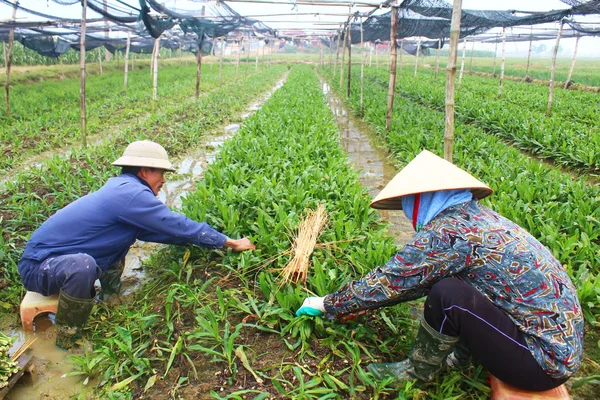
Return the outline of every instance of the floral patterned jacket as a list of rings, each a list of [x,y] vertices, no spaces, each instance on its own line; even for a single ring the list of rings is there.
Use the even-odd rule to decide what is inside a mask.
[[[518,225],[473,200],[447,208],[417,232],[416,236],[383,266],[374,269],[361,279],[350,282],[338,291],[325,297],[325,310],[330,318],[416,299],[426,295],[433,284],[446,277],[457,277],[477,289],[498,307],[502,308],[525,335],[529,349],[541,367],[553,378],[569,377],[578,369],[582,359],[584,318],[574,285],[560,263],[539,241]]]

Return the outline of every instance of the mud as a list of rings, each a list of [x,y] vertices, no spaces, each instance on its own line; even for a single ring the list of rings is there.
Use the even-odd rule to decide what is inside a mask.
[[[10,352],[11,355],[31,336],[38,338],[26,353],[34,356],[34,368],[33,379],[16,385],[6,398],[12,400],[39,399],[67,399],[81,394],[86,398],[93,398],[90,392],[86,395],[86,388],[77,376],[66,377],[65,374],[73,370],[68,356],[82,353],[84,348],[91,346],[85,344],[78,349],[68,352],[55,347],[56,338],[53,313],[38,316],[34,322],[34,332],[25,332],[20,328],[13,330],[10,335],[17,338]],[[165,184],[159,193],[158,198],[171,208],[176,210],[181,207],[182,200],[189,191],[195,189],[195,184],[202,176],[208,165],[215,160],[221,146],[240,129],[241,123],[259,109],[285,82],[287,73],[269,92],[248,106],[246,112],[234,118],[235,122],[224,127],[211,137],[200,147],[182,157],[172,160],[177,169],[175,179]],[[161,247],[166,245],[137,241],[131,248],[126,258],[124,271],[122,277],[122,287],[120,296],[113,296],[107,301],[116,303],[125,302],[146,280],[146,275],[143,269],[143,262]]]
[[[349,157],[351,165],[359,172],[359,181],[368,191],[373,199],[387,183],[396,175],[397,171],[391,164],[387,162],[388,154],[378,142],[377,138],[368,125],[349,114],[340,100],[334,94],[326,83],[322,81],[322,88],[334,116],[339,129],[341,142]],[[394,237],[397,245],[405,245],[414,235],[414,230],[410,222],[406,217],[403,211],[385,210],[379,210],[381,217],[390,223],[389,234]]]

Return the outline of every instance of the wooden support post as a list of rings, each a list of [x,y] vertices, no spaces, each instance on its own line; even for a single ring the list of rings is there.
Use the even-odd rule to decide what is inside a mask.
[[[376,68],[379,69],[379,55],[378,50],[377,43],[375,43],[375,47],[376,63]]]
[[[125,89],[127,88],[128,80],[128,67],[129,55],[131,38],[130,37],[130,32],[128,32],[127,37],[126,48],[125,55],[125,59],[124,66],[125,64],[124,71],[124,85]]]
[[[370,42],[369,63],[369,67],[372,67],[373,49],[373,48],[375,44],[372,42]]]
[[[160,49],[160,37],[155,39],[154,48],[153,71],[153,100],[156,101],[157,99],[157,92],[158,70],[158,61]]]
[[[460,87],[462,80],[463,73],[465,61],[466,51],[466,39],[467,38],[463,39],[463,44],[462,55],[461,66],[458,81],[458,86],[460,89]]]
[[[337,65],[339,57],[340,49],[340,44],[341,32],[341,28],[338,32],[336,44],[336,56],[334,60],[333,73],[333,77],[335,80],[337,69]]]
[[[442,39],[439,39],[438,42],[438,47],[436,51],[436,68],[434,78],[434,80],[437,80],[438,76],[439,68],[439,63],[440,49],[442,44]]]
[[[579,41],[582,35],[578,34],[576,38],[576,40],[574,52],[573,57],[568,76],[565,83],[564,88],[565,89],[567,89],[571,80],[572,74],[575,66],[578,49]]]
[[[256,44],[255,62],[255,72],[258,72],[258,62],[259,46],[259,42],[257,39]]]
[[[152,51],[152,54],[150,64],[150,73],[151,77],[153,76],[154,60],[155,53],[156,49],[156,43],[154,43]]]
[[[533,26],[531,26],[529,46],[527,63],[526,67],[526,71],[525,80],[527,81],[529,80],[529,76],[530,62],[532,49],[533,31]]]
[[[244,38],[244,36],[243,35],[238,43],[238,54],[236,66],[236,77],[237,77],[239,69],[241,56],[241,50],[243,46]]]
[[[86,130],[87,124],[86,101],[86,64],[85,55],[86,53],[85,48],[86,20],[87,0],[82,0],[82,12],[80,34],[80,106],[81,128],[81,134],[82,146],[86,148],[87,142],[87,134]]]
[[[135,60],[135,53],[132,53],[131,56],[131,70],[134,70],[135,68],[135,64],[134,66]]]
[[[247,42],[245,50],[246,54],[245,71],[245,75],[248,75],[249,59],[251,45],[251,41],[250,34],[248,31],[247,36]]]
[[[471,51],[470,58],[469,72],[471,73],[472,71],[472,67],[473,59],[474,49],[475,41],[472,41],[472,47]]]
[[[495,78],[496,74],[496,69],[497,53],[498,41],[498,37],[495,43],[494,57],[493,70],[492,74]]]
[[[418,39],[417,44],[416,57],[415,62],[415,66],[414,73],[413,77],[416,78],[418,70],[418,64],[420,51],[421,43],[421,39]]]
[[[361,66],[360,89],[360,116],[362,117],[364,114],[364,107],[363,103],[364,91],[364,66],[365,62],[364,41],[363,19],[362,16],[360,20],[361,38]]]
[[[350,97],[351,91],[351,66],[352,62],[351,51],[351,26],[349,23],[347,32],[348,36],[348,66],[347,87],[347,96]]]
[[[262,54],[261,59],[263,70],[265,67],[265,49],[267,45],[266,40],[263,41]]]
[[[202,56],[202,43],[203,45],[204,34],[201,34],[199,40],[199,45],[197,55],[197,60],[196,81],[195,96],[197,100],[199,98],[200,86],[201,78]]]
[[[4,68],[6,68],[7,62],[7,52],[6,43],[4,42],[2,43],[3,47],[3,51],[4,63]]]
[[[454,89],[456,70],[457,51],[460,32],[460,23],[462,11],[462,0],[454,0],[451,23],[449,50],[448,55],[446,86],[445,115],[444,150],[444,159],[452,163],[453,157],[454,125],[455,94]]]
[[[100,74],[103,74],[102,59],[102,50],[101,52],[102,46],[101,46],[99,47],[98,48],[98,54],[99,66],[99,70]]]
[[[343,85],[343,78],[344,74],[343,73],[343,69],[345,65],[345,54],[347,43],[348,36],[348,32],[344,32],[344,37],[343,46],[341,50],[342,52],[342,57],[340,65],[340,79],[339,88],[342,89]]]
[[[399,57],[400,71],[402,74],[403,70],[403,47],[404,39],[401,39],[400,52]]]
[[[220,51],[219,72],[219,80],[222,81],[223,66],[224,50],[226,44],[226,40],[224,38],[220,38],[221,47]],[[263,51],[264,53],[264,49],[263,47]]]
[[[329,39],[329,59],[328,64],[330,68],[333,64],[333,36],[330,36]]]
[[[502,95],[501,94],[503,83],[505,67],[505,50],[506,38],[505,29],[504,27],[502,31],[503,43],[502,41],[501,55],[500,80],[499,85],[498,96]]]
[[[398,15],[398,7],[391,7],[391,27],[390,40],[392,44],[390,62],[390,77],[388,91],[388,100],[386,116],[386,130],[390,130],[393,114],[393,107],[395,91],[397,60],[397,54],[396,39]]]
[[[6,113],[7,117],[10,117],[11,110],[10,107],[10,85],[11,87],[10,79],[12,60],[12,56],[14,41],[14,28],[10,28],[9,33],[8,56],[5,55],[6,76],[5,85],[5,93]],[[16,18],[17,4],[17,0],[14,0],[12,16],[13,22]]]
[[[554,90],[554,80],[556,60],[559,46],[559,44],[562,33],[564,23],[564,19],[560,24],[556,42],[553,53],[551,71],[549,85],[549,96],[548,105],[546,113],[547,116],[550,116],[551,114]]]

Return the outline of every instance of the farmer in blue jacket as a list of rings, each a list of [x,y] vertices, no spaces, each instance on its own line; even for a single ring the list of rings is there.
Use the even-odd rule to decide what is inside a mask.
[[[119,292],[121,284],[120,279],[124,266],[124,258],[136,240],[181,245],[189,243],[208,248],[231,248],[235,251],[251,250],[256,248],[248,238],[234,240],[217,231],[206,223],[200,223],[172,211],[156,197],[165,182],[164,172],[174,170],[163,147],[156,143],[148,141],[132,142],[113,164],[122,167],[122,174],[117,177],[110,178],[102,188],[79,199],[54,214],[35,231],[27,243],[18,267],[25,289],[47,296],[59,294],[59,304],[55,322],[57,330],[57,346],[69,349],[78,337],[91,312],[95,295],[94,282],[99,278],[103,297]]]
[[[431,381],[445,360],[454,365],[472,358],[500,380],[520,389],[532,391],[545,391],[559,386],[575,373],[582,361],[583,351],[584,319],[575,288],[564,268],[548,249],[521,227],[476,201],[490,195],[492,190],[463,170],[427,151],[423,151],[402,170],[396,176],[371,203],[372,207],[382,209],[402,209],[415,228],[417,234],[384,265],[375,268],[362,278],[348,283],[340,289],[323,297],[307,297],[297,315],[324,315],[329,318],[346,319],[351,315],[427,296],[419,329],[412,350],[407,359],[399,362],[369,364],[368,368],[377,378],[392,377],[398,382],[415,379]]]

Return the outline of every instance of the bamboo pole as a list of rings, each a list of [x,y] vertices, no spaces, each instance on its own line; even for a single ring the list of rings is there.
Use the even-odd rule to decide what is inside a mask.
[[[502,95],[501,94],[503,83],[504,78],[505,62],[505,51],[506,39],[505,28],[503,28],[502,32],[503,42],[502,40],[501,57],[501,65],[500,80],[499,85],[498,96]]]
[[[333,73],[333,78],[335,79],[336,76],[338,59],[339,59],[340,46],[341,28],[338,32],[336,46],[336,56],[334,60]]]
[[[9,34],[8,55],[6,58],[6,52],[5,55],[6,76],[5,85],[5,95],[6,111],[7,117],[10,117],[11,110],[10,107],[10,87],[11,85],[10,80],[12,60],[12,56],[14,41],[14,28],[9,28]],[[12,18],[13,22],[16,18],[17,4],[17,0],[14,0],[13,7]]]
[[[199,45],[197,55],[197,60],[196,81],[195,96],[197,100],[199,98],[200,86],[201,78],[202,56],[202,46],[204,37],[203,33],[201,36],[200,34]]]
[[[250,34],[248,31],[247,36],[247,42],[245,52],[246,52],[245,71],[245,75],[248,75],[249,61],[249,57],[250,53],[251,41]]]
[[[401,39],[400,52],[399,57],[400,71],[402,74],[403,70],[403,47],[404,39]],[[395,45],[395,42],[394,43]]]
[[[99,70],[100,74],[103,74],[102,59],[102,54],[101,50],[102,46],[101,46],[99,47],[98,48],[98,54],[99,66]]]
[[[472,47],[471,51],[470,58],[469,72],[472,72],[472,67],[473,59],[474,49],[475,41],[472,41]]]
[[[418,70],[418,66],[419,56],[421,44],[421,39],[418,39],[417,43],[417,47],[415,64],[414,75],[413,77],[416,78]]]
[[[343,75],[343,70],[345,63],[345,54],[347,43],[348,35],[347,31],[346,33],[345,31],[344,36],[343,46],[341,50],[342,52],[342,57],[340,65],[340,79],[339,88],[342,89],[343,85],[343,79],[344,73]]]
[[[561,21],[553,53],[552,63],[551,70],[549,85],[549,96],[548,105],[546,113],[547,117],[551,115],[552,104],[553,100],[554,88],[554,80],[556,60],[559,46],[559,44],[563,29],[564,21]]]
[[[526,68],[526,73],[525,80],[527,81],[529,80],[529,76],[530,62],[532,50],[533,30],[533,26],[531,26],[529,46],[527,63]]]
[[[110,34],[109,23],[108,19],[107,18],[105,21],[105,38],[108,42]],[[108,12],[108,0],[103,0],[103,4],[105,16]],[[110,52],[106,50],[105,55],[105,61],[107,62],[111,60],[112,56]]]
[[[458,81],[458,87],[460,87],[462,80],[463,72],[465,63],[466,49],[466,37],[463,41],[462,55],[461,66]]]
[[[155,41],[154,45],[155,51],[154,50],[153,69],[153,100],[156,101],[157,99],[157,92],[158,70],[158,62],[160,47],[160,38],[156,38]]]
[[[238,43],[238,54],[236,66],[236,77],[237,77],[239,69],[241,57],[241,51],[243,44],[244,40],[244,36],[243,35]]]
[[[348,26],[348,66],[347,87],[347,96],[350,97],[351,91],[351,65],[352,61],[351,52],[351,32],[350,23]]]
[[[579,43],[581,36],[579,33],[576,38],[576,40],[574,52],[573,57],[568,76],[565,83],[564,88],[565,89],[567,89],[571,80],[572,74],[575,66],[578,49]]]
[[[397,61],[396,35],[397,31],[398,9],[397,7],[392,7],[391,18],[391,27],[390,40],[392,44],[390,62],[390,76],[388,92],[388,100],[386,116],[386,130],[389,130],[391,126],[393,113],[393,107],[395,90]]]
[[[498,40],[496,40],[495,45],[494,58],[493,69],[493,73],[492,73],[495,78],[496,75],[496,70],[497,58],[497,54]]]
[[[256,45],[255,62],[255,72],[258,72],[258,62],[259,46],[259,42],[258,40],[256,41],[257,47]]]
[[[135,53],[132,53],[131,56],[131,70],[134,70],[135,68],[134,64],[135,62]]]
[[[462,11],[462,0],[454,0],[451,23],[449,50],[448,55],[446,87],[445,116],[444,151],[444,159],[452,163],[453,157],[454,125],[455,98],[454,83],[455,83],[456,67],[457,52],[460,30],[460,23]]]
[[[263,70],[265,67],[265,49],[267,45],[266,40],[263,41],[262,54],[261,59]]]
[[[129,59],[130,43],[131,41],[130,36],[130,32],[128,32],[127,36],[126,49],[125,54],[124,81],[124,87],[127,88],[128,80],[128,63]]]
[[[220,38],[221,47],[219,64],[219,80],[222,81],[223,73],[223,67],[224,49],[226,44],[226,40],[224,38]],[[263,49],[263,55],[264,53],[264,47]]]
[[[438,42],[438,47],[436,51],[436,68],[435,73],[434,80],[437,80],[438,76],[439,68],[439,61],[440,51],[442,39],[439,39]]]
[[[154,64],[154,60],[156,48],[156,43],[154,43],[152,51],[151,61],[150,64],[150,75],[152,78],[153,74]]]
[[[6,68],[7,62],[7,52],[6,43],[4,42],[2,42],[3,48],[4,65],[5,69]]]
[[[86,20],[87,0],[82,0],[82,12],[80,34],[80,105],[81,127],[81,134],[82,146],[86,148],[87,142],[87,134],[86,129],[87,125],[86,100],[86,67],[85,56],[86,52],[85,48]]]
[[[329,67],[331,67],[333,63],[333,47],[332,49],[333,43],[333,36],[330,36],[329,39],[329,59],[328,63]]]
[[[373,50],[374,43],[371,43],[370,47],[369,62],[369,67],[372,67]]]
[[[362,117],[364,114],[364,107],[363,103],[364,91],[364,66],[365,62],[364,43],[363,17],[362,16],[360,20],[361,38],[361,66],[360,89],[360,116]]]
[[[376,63],[376,68],[379,69],[379,54],[378,50],[377,43],[375,43],[375,47]]]

